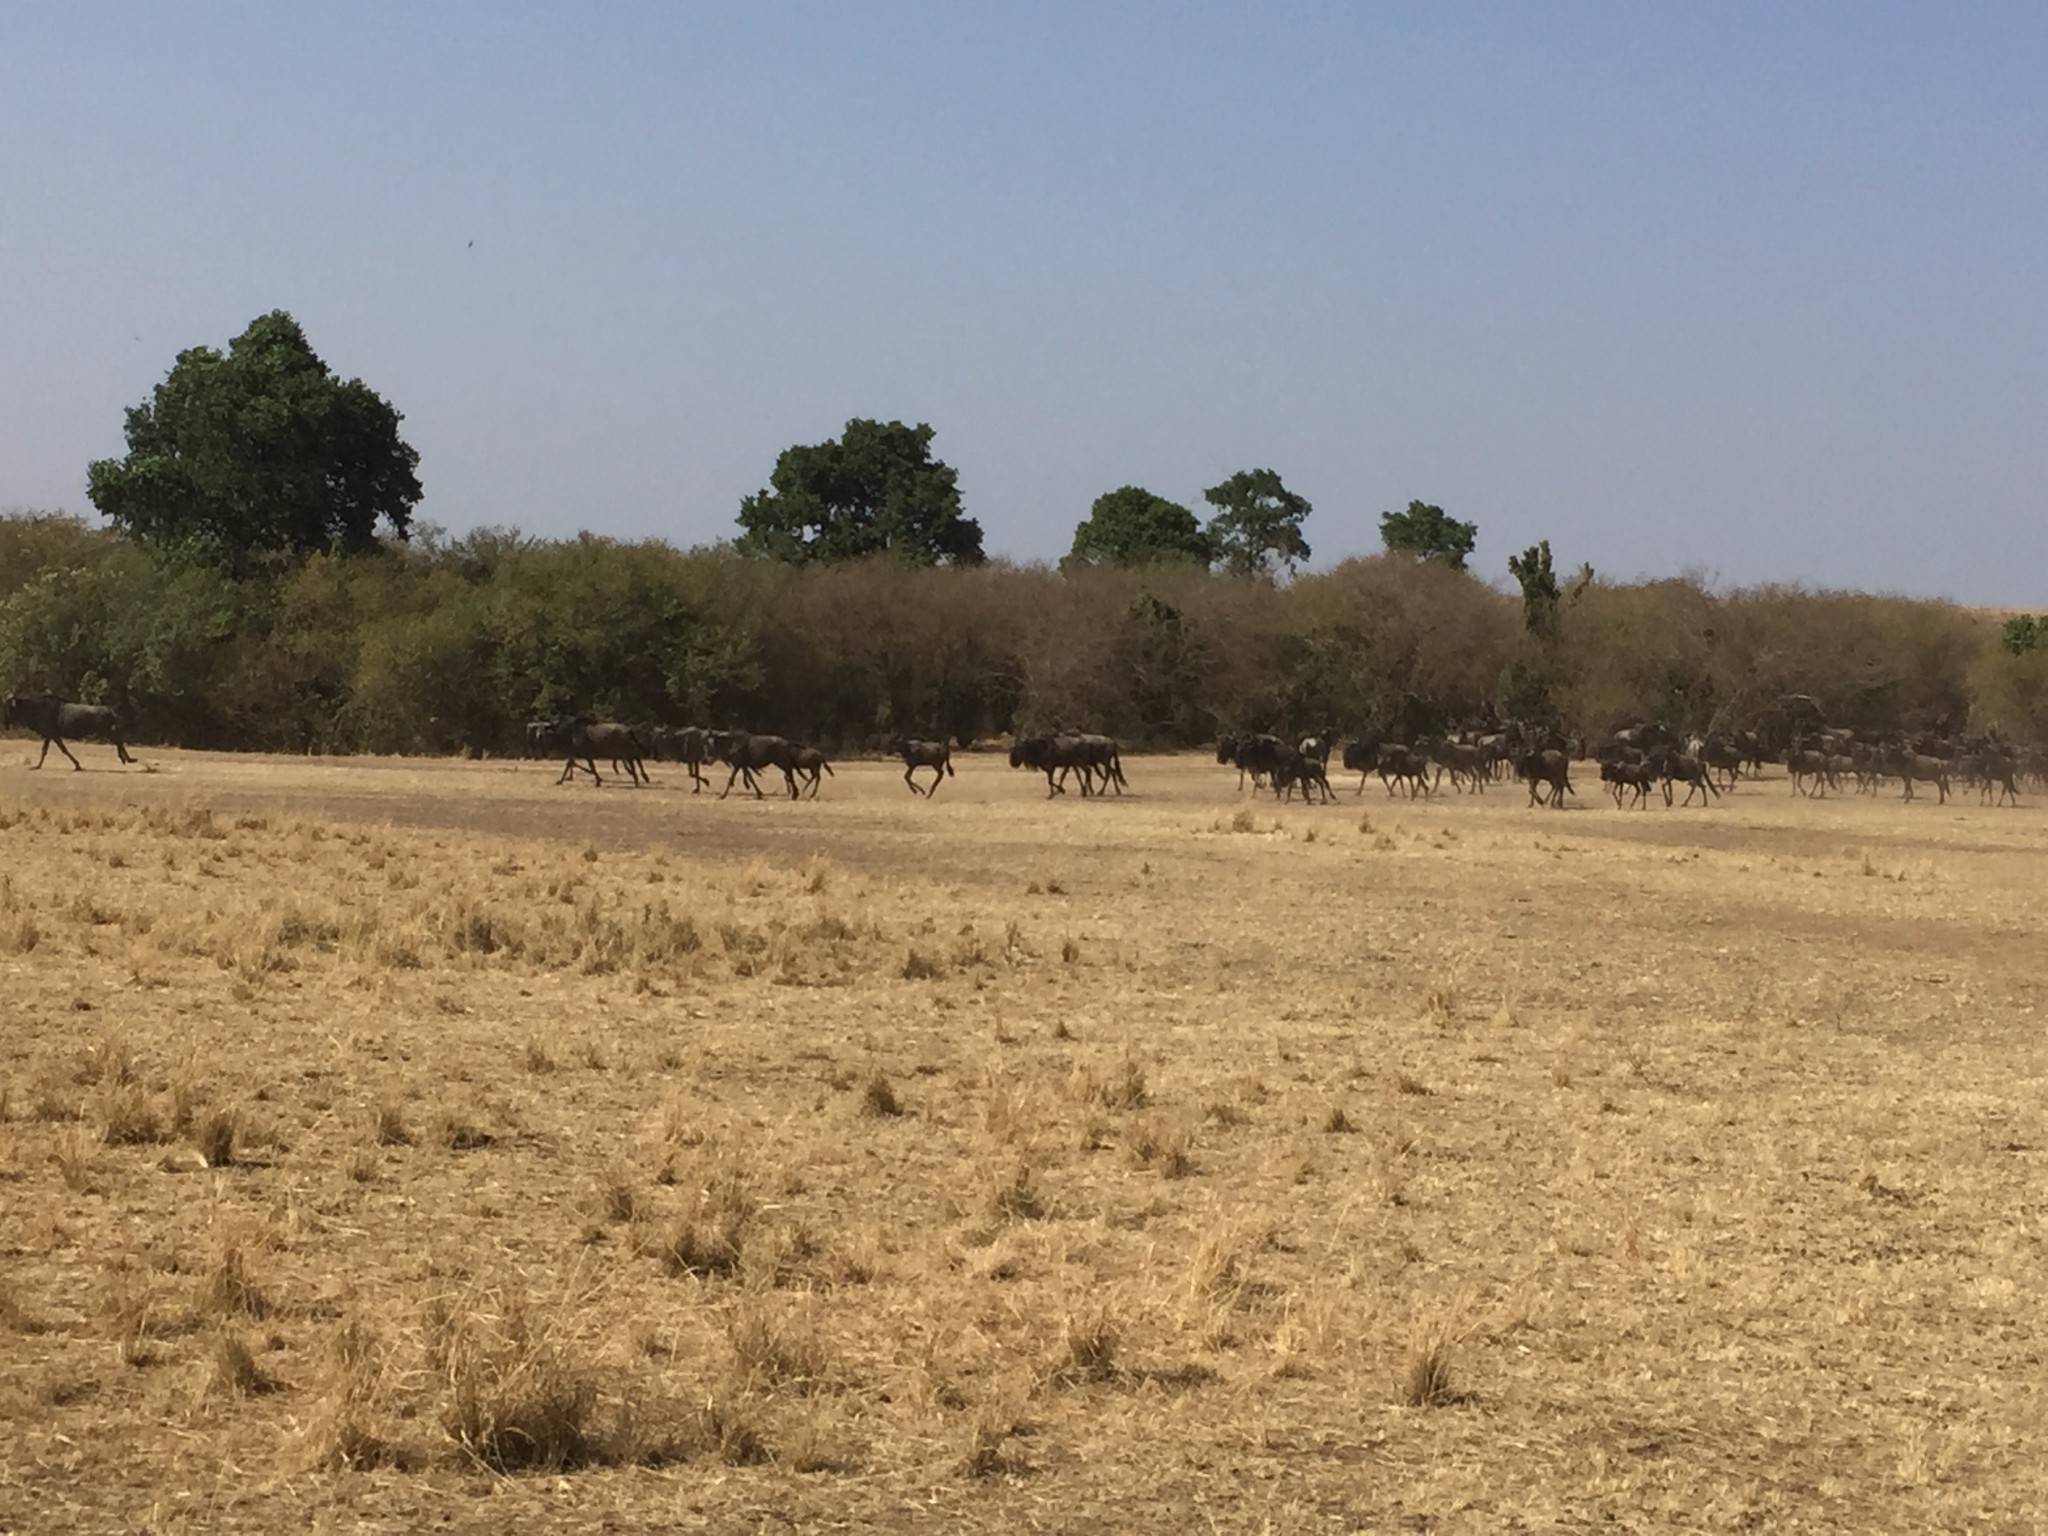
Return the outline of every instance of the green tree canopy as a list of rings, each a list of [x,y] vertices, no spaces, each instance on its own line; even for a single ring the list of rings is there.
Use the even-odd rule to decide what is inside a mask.
[[[850,419],[841,438],[813,446],[795,445],[781,452],[767,489],[745,498],[739,513],[741,550],[795,563],[840,561],[885,552],[914,564],[977,564],[983,560],[982,531],[977,521],[962,514],[955,469],[930,456],[931,426]]]
[[[1391,553],[1402,553],[1447,564],[1462,571],[1476,541],[1477,525],[1449,518],[1442,508],[1412,500],[1405,512],[1385,512],[1380,519],[1383,545]]]
[[[1307,500],[1285,488],[1279,475],[1269,468],[1241,471],[1203,493],[1206,500],[1217,509],[1206,530],[1217,557],[1233,575],[1269,574],[1276,565],[1289,568],[1310,558],[1311,550],[1300,529],[1312,509]]]
[[[1206,566],[1213,555],[1213,545],[1191,510],[1140,487],[1127,485],[1096,498],[1088,519],[1077,525],[1071,551],[1064,565],[1139,565],[1165,560],[1188,560]]]
[[[192,549],[235,572],[257,553],[365,552],[376,548],[379,518],[402,540],[423,490],[415,474],[419,456],[399,435],[400,414],[360,380],[340,381],[313,351],[297,321],[281,310],[255,320],[222,354],[208,346],[184,350],[150,400],[126,412],[127,456],[91,464],[87,490],[94,505],[127,535],[149,546]]]

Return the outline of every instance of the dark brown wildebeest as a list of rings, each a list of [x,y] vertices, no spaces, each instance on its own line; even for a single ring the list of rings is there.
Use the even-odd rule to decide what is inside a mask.
[[[1663,793],[1667,807],[1673,803],[1673,783],[1686,782],[1690,786],[1684,805],[1689,806],[1696,794],[1706,803],[1719,794],[1706,764],[1697,756],[1668,747],[1656,749],[1647,759],[1662,783]]]
[[[740,731],[714,732],[711,739],[715,757],[731,766],[731,772],[719,798],[726,798],[736,779],[742,777],[758,799],[764,797],[756,776],[772,766],[783,773],[789,797],[793,800],[799,795],[796,779],[798,747],[784,737]]]
[[[1121,769],[1119,749],[1114,739],[1106,735],[1083,733],[1076,737],[1084,764],[1098,775],[1102,782],[1097,791],[1099,795],[1104,787],[1111,787],[1120,797],[1128,784]]]
[[[793,761],[793,771],[796,777],[805,781],[809,798],[816,799],[822,776],[827,774],[836,777],[822,749],[809,746],[801,746],[796,749]]]
[[[1635,806],[1646,807],[1648,791],[1656,783],[1656,775],[1647,762],[1638,756],[1602,758],[1601,763],[1601,779],[1609,786],[1618,810],[1622,805],[1624,791],[1633,791]]]
[[[1377,769],[1391,799],[1396,783],[1405,783],[1411,800],[1419,793],[1426,796],[1434,793],[1435,787],[1432,778],[1432,765],[1425,754],[1397,744],[1381,746],[1377,755]]]
[[[1932,783],[1938,788],[1938,803],[1945,803],[1949,793],[1949,764],[1943,759],[1898,749],[1892,752],[1884,765],[1888,771],[1899,776],[1904,784],[1903,801],[1915,799],[1915,782]]]
[[[1325,759],[1290,748],[1274,767],[1272,782],[1277,796],[1291,799],[1295,788],[1300,786],[1305,803],[1315,804],[1319,795],[1324,804],[1330,801],[1332,793],[1328,780]]]
[[[1516,760],[1517,774],[1529,783],[1529,804],[1533,806],[1546,802],[1539,795],[1539,786],[1547,786],[1549,792],[1547,802],[1552,808],[1562,808],[1563,794],[1576,793],[1569,779],[1569,760],[1563,751],[1555,749],[1543,749],[1529,752]]]
[[[1455,789],[1483,793],[1487,775],[1487,765],[1479,746],[1440,736],[1424,744],[1431,760],[1447,772]]]
[[[701,767],[713,759],[709,732],[701,727],[652,727],[646,734],[656,760],[683,763],[694,783],[693,794],[700,793],[706,781]]]
[[[956,776],[950,760],[950,747],[946,742],[896,737],[889,742],[889,751],[907,764],[904,779],[914,793],[927,797],[935,793],[944,777]],[[928,788],[921,786],[913,777],[915,770],[921,767],[934,771],[934,783]]]
[[[1362,795],[1369,775],[1378,768],[1381,745],[1379,737],[1376,733],[1369,736],[1346,741],[1342,746],[1341,760],[1344,770],[1360,772],[1361,776],[1357,794]]]
[[[564,716],[552,723],[548,741],[567,758],[557,784],[569,781],[578,770],[590,773],[595,786],[603,784],[594,764],[599,757],[610,759],[616,774],[622,772],[635,787],[651,781],[644,768],[644,760],[650,755],[638,732],[623,723],[594,721],[590,716]]]
[[[1106,736],[1047,732],[1017,738],[1010,752],[1011,767],[1029,767],[1046,773],[1049,797],[1065,792],[1065,776],[1071,771],[1079,775],[1082,797],[1099,794],[1114,784],[1121,795],[1124,782],[1114,741]],[[1102,778],[1101,789],[1094,786],[1097,774]]]
[[[1785,760],[1794,793],[1812,795],[1816,793],[1806,788],[1804,781],[1810,779],[1817,780],[1820,787],[1818,797],[1824,797],[1828,787],[1841,788],[1839,781],[1835,776],[1828,753],[1805,747],[1796,747],[1785,754]]]
[[[1279,737],[1264,733],[1228,735],[1219,738],[1217,757],[1219,763],[1237,767],[1240,775],[1239,792],[1243,792],[1247,775],[1255,792],[1265,786],[1282,754],[1289,749]]]
[[[10,696],[0,702],[0,727],[24,728],[42,736],[42,750],[34,767],[40,770],[53,743],[78,771],[82,766],[65,743],[64,737],[104,739],[115,746],[120,763],[131,764],[136,760],[126,750],[120,715],[111,707],[67,702],[51,696]]]

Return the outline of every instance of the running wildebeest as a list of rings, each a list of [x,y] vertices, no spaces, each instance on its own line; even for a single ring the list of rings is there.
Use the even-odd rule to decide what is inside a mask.
[[[1242,792],[1248,774],[1254,791],[1263,787],[1272,774],[1282,754],[1289,749],[1278,737],[1270,734],[1226,735],[1219,738],[1217,757],[1218,763],[1237,767],[1240,776],[1238,789]]]
[[[946,742],[896,737],[891,740],[888,750],[906,763],[904,780],[915,793],[927,797],[935,793],[943,778],[955,775],[950,759],[950,747]],[[912,775],[920,767],[933,769],[935,782],[928,788],[919,785]]]
[[[822,749],[810,746],[797,747],[793,761],[793,771],[797,777],[806,781],[808,797],[816,799],[821,782],[821,775],[830,775],[836,777]]]
[[[1945,803],[1949,794],[1949,764],[1941,758],[1895,748],[1884,766],[1904,781],[1904,801],[1915,799],[1915,782],[1932,783],[1938,788],[1938,803]]]
[[[1361,778],[1357,793],[1362,795],[1369,774],[1378,768],[1381,745],[1378,733],[1362,738],[1357,738],[1344,742],[1342,749],[1342,765],[1345,771],[1360,771]]]
[[[756,775],[772,766],[783,773],[789,797],[793,800],[799,795],[796,777],[799,748],[784,737],[740,731],[714,732],[711,739],[715,757],[731,766],[728,781],[719,798],[726,798],[736,780],[744,776],[745,782],[758,798],[764,798]]]
[[[704,727],[657,727],[650,733],[656,758],[685,765],[693,781],[693,794],[700,793],[706,781],[701,766],[714,758],[709,732]]]
[[[1084,798],[1114,786],[1120,795],[1125,784],[1115,743],[1107,736],[1045,732],[1018,738],[1011,747],[1010,760],[1012,768],[1028,767],[1045,772],[1048,784],[1048,797],[1065,792],[1065,777],[1070,770],[1078,774]],[[1101,788],[1094,787],[1097,774],[1101,776]]]
[[[595,786],[603,783],[594,764],[599,756],[611,759],[616,774],[622,771],[635,786],[650,782],[643,763],[649,752],[633,728],[617,722],[598,722],[587,716],[564,716],[552,723],[546,738],[555,750],[565,753],[566,763],[556,783],[568,782],[578,770],[590,773]]]
[[[83,768],[66,744],[63,737],[103,738],[115,746],[120,763],[131,764],[136,760],[126,750],[119,713],[107,706],[73,703],[46,696],[9,696],[0,702],[0,727],[24,728],[42,736],[42,749],[34,768],[41,769],[52,744],[70,760],[75,771]]]
[[[1575,792],[1569,778],[1569,760],[1563,750],[1543,749],[1529,752],[1516,760],[1517,774],[1528,782],[1530,795],[1529,804],[1533,806],[1546,802],[1538,795],[1539,786],[1547,786],[1549,791],[1547,803],[1554,808],[1563,808],[1563,795]]]

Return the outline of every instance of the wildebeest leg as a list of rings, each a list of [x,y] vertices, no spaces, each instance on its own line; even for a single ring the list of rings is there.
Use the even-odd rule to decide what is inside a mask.
[[[904,776],[904,781],[914,792],[922,796],[924,792],[915,781],[913,777],[915,765],[907,765]]]
[[[785,766],[782,770],[785,776],[788,798],[795,800],[800,797],[795,773]]]
[[[114,734],[111,738],[113,743],[116,747],[119,761],[125,765],[131,765],[136,761],[129,753],[122,738],[119,734]]]
[[[704,785],[705,781],[698,764],[693,761],[686,764],[693,783],[693,794],[700,793]]]
[[[743,770],[739,764],[735,763],[731,767],[727,784],[720,793],[719,798],[722,799],[727,797],[734,783],[739,777]],[[749,780],[751,786],[751,774]]]

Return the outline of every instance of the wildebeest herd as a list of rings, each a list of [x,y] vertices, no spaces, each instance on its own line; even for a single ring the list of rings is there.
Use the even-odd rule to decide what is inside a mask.
[[[1894,780],[1908,802],[1932,789],[1938,804],[1973,788],[1985,804],[2017,805],[2022,785],[2048,787],[2048,750],[2018,747],[1993,735],[1871,733],[1824,725],[1815,709],[1772,742],[1762,729],[1739,729],[1685,737],[1655,722],[1629,725],[1591,742],[1515,721],[1399,742],[1373,732],[1343,739],[1333,727],[1294,733],[1225,733],[1216,746],[1216,761],[1237,770],[1239,788],[1324,804],[1336,797],[1329,775],[1333,755],[1344,774],[1358,773],[1358,795],[1376,775],[1388,794],[1423,799],[1450,790],[1476,794],[1513,779],[1527,786],[1529,804],[1561,809],[1580,793],[1571,776],[1573,763],[1591,759],[1615,807],[1646,808],[1657,793],[1665,805],[1710,804],[1771,764],[1782,765],[1795,795],[1876,794]],[[609,722],[581,713],[529,721],[524,738],[528,758],[562,758],[561,784],[582,774],[601,786],[600,761],[633,786],[651,783],[648,763],[680,763],[700,793],[714,765],[728,768],[720,799],[738,785],[762,799],[764,778],[776,771],[788,799],[814,798],[833,769],[824,751],[771,733]],[[1077,783],[1081,797],[1121,796],[1128,787],[1117,741],[1101,734],[1055,730],[1016,735],[1009,749],[1010,766],[1044,773],[1049,798]],[[41,695],[0,698],[0,726],[41,736],[40,769],[53,745],[79,770],[66,738],[107,740],[124,764],[133,763],[116,709]],[[955,771],[949,741],[891,737],[887,751],[905,764],[903,780],[913,793],[929,799]]]
[[[1566,795],[1579,795],[1569,775],[1573,762],[1592,758],[1616,806],[1646,807],[1654,790],[1666,806],[1710,803],[1771,763],[1783,764],[1794,793],[1818,797],[1853,785],[1856,793],[1875,795],[1895,779],[1909,802],[1927,785],[1944,804],[1955,786],[1977,789],[1981,802],[2017,805],[2021,782],[2048,787],[2048,751],[2019,748],[1993,735],[1869,734],[1807,722],[1774,753],[1756,728],[1682,737],[1656,722],[1627,726],[1591,743],[1537,727],[1512,723],[1400,743],[1370,734],[1335,743],[1333,731],[1318,731],[1295,740],[1271,733],[1222,736],[1217,747],[1217,762],[1238,769],[1240,783],[1285,799],[1299,789],[1306,801],[1331,798],[1326,766],[1335,749],[1345,772],[1359,773],[1358,794],[1376,773],[1389,795],[1432,796],[1444,787],[1478,794],[1512,776],[1528,786],[1529,804],[1563,808]]]

